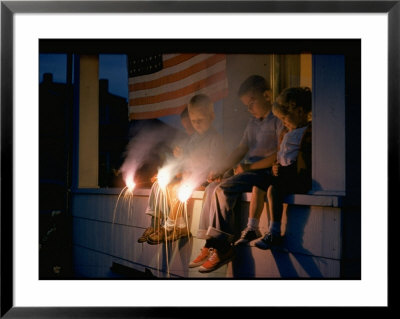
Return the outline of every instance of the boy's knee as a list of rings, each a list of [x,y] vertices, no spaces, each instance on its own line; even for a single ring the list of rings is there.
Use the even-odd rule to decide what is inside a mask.
[[[264,190],[258,187],[253,187],[253,190],[252,190],[255,195],[260,196],[264,196],[267,192]]]

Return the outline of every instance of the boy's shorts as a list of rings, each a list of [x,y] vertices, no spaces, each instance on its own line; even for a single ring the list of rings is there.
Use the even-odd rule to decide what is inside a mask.
[[[220,187],[226,192],[236,192],[240,193],[247,192],[251,192],[253,187],[256,186],[266,191],[271,184],[273,179],[271,168],[267,168],[265,169],[247,171],[237,175],[235,175],[226,179],[221,181]]]

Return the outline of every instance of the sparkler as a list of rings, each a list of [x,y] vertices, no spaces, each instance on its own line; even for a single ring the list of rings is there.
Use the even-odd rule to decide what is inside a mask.
[[[151,192],[154,197],[153,206],[155,220],[166,220],[170,214],[171,210],[176,207],[176,217],[182,216],[186,223],[186,227],[189,227],[188,219],[187,202],[191,196],[197,184],[192,180],[185,180],[181,182],[180,186],[176,188],[172,185],[168,187],[173,179],[177,170],[177,165],[173,165],[169,164],[161,168],[158,172],[157,177],[157,181],[153,184]],[[123,212],[124,215],[128,213],[128,216],[133,213],[135,209],[133,192],[138,185],[134,182],[134,172],[128,172],[124,178],[125,186],[121,191],[115,204],[113,216],[113,225],[116,221],[116,215]],[[169,264],[171,244],[175,238],[167,239],[167,233],[164,234],[166,239],[164,247],[165,251],[167,274],[169,277],[170,273]],[[158,263],[158,269],[161,270],[160,263],[160,250],[157,255]],[[157,231],[161,231],[159,222],[158,225],[154,225]]]
[[[132,193],[136,185],[134,181],[133,174],[131,173],[127,175],[125,179],[125,183],[128,191],[131,193]]]
[[[183,183],[180,187],[178,191],[178,199],[182,202],[186,202],[190,197],[194,189],[195,188],[186,183]]]
[[[164,167],[160,169],[157,175],[157,179],[160,186],[164,191],[170,182],[172,179],[172,175],[170,169],[166,168],[168,167]]]

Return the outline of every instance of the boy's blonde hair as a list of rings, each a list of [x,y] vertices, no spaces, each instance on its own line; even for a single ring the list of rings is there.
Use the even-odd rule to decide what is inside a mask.
[[[203,110],[201,111],[210,115],[214,114],[214,108],[213,103],[209,97],[205,94],[197,94],[191,98],[188,104],[188,110],[189,112],[195,110]]]

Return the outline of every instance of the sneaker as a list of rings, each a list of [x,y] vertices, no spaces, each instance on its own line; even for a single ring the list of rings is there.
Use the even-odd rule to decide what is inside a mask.
[[[200,254],[191,262],[189,263],[188,267],[191,268],[197,267],[202,265],[208,258],[210,253],[210,249],[206,247],[203,247],[201,250]]]
[[[175,229],[168,233],[167,232],[167,236],[166,240],[167,242],[171,241],[171,242],[179,239],[185,237],[190,237],[191,235],[192,234],[188,231],[187,227],[185,227],[179,228],[181,227],[176,227]]]
[[[258,238],[262,236],[261,231],[260,233],[259,229],[254,230],[249,228],[245,228],[241,233],[241,237],[233,244],[236,246],[245,245],[249,243],[249,242]]]
[[[255,241],[255,246],[258,248],[265,250],[270,249],[277,246],[281,246],[283,242],[283,237],[280,235],[274,235],[271,233],[267,233],[261,239],[256,242]]]
[[[148,236],[147,241],[148,244],[155,245],[161,243],[165,241],[166,233],[167,232],[167,236],[173,231],[166,231],[167,230],[163,227],[160,227],[160,228]]]
[[[213,248],[210,248],[210,254],[208,259],[200,266],[199,271],[199,272],[203,273],[207,273],[213,271],[232,260],[234,256],[234,251],[232,247],[230,247],[227,252],[223,254],[219,253],[217,249]]]
[[[138,239],[138,243],[141,243],[146,242],[149,236],[150,235],[155,232],[153,227],[148,227]]]

